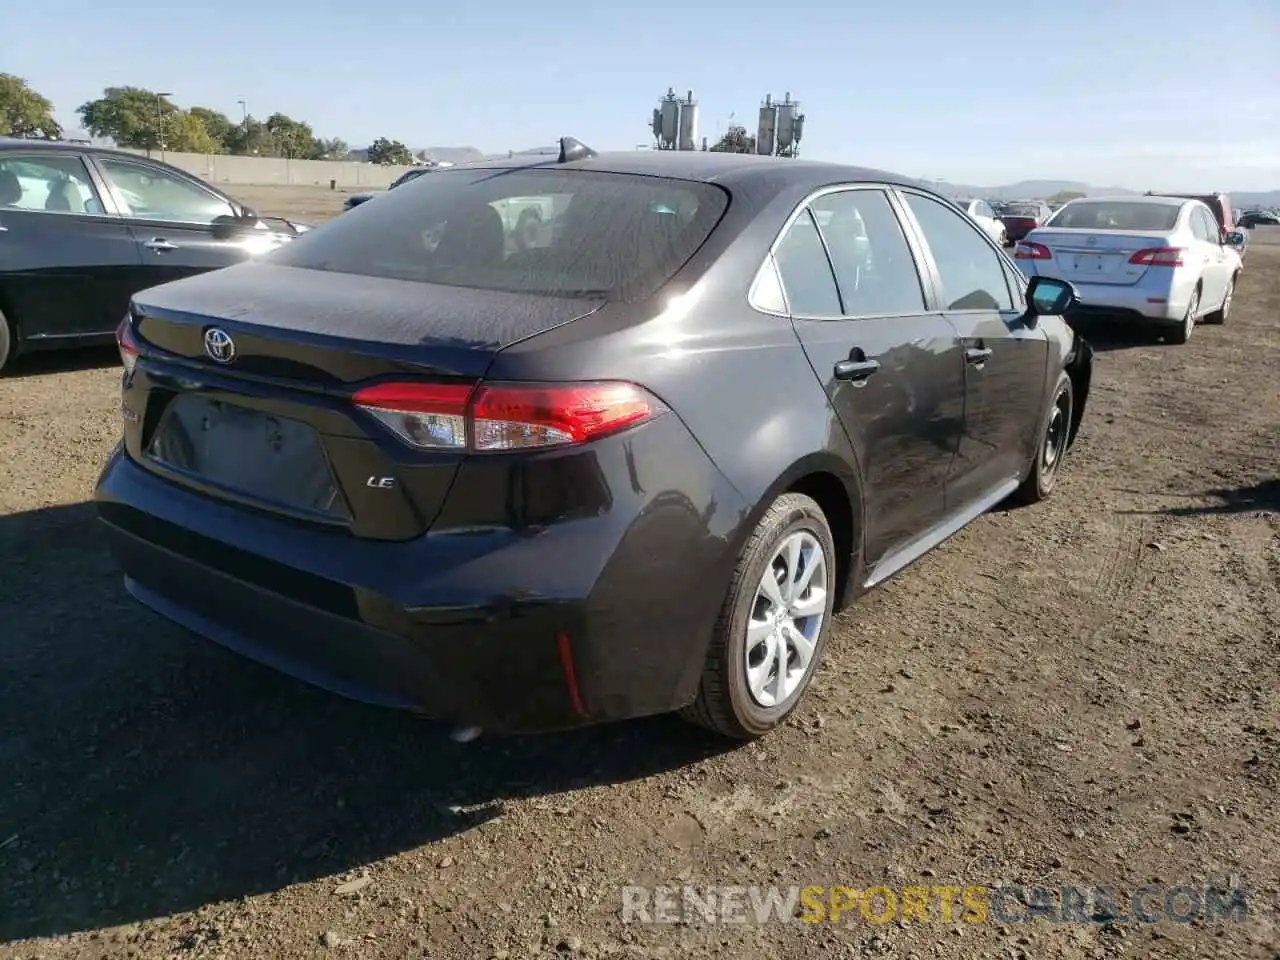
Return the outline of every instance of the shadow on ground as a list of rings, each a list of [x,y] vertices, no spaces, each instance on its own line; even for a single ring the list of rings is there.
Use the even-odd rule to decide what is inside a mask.
[[[0,376],[11,378],[27,376],[42,376],[89,370],[120,364],[120,356],[114,347],[108,345],[59,350],[40,351],[16,357]]]
[[[1072,325],[1074,329],[1088,340],[1096,352],[1103,353],[1142,347],[1161,347],[1166,345],[1162,338],[1164,333],[1157,327],[1125,322],[1117,322],[1109,323],[1103,320],[1090,319],[1073,321]]]
[[[539,738],[483,738],[469,745],[454,744],[435,723],[355,704],[291,681],[192,636],[140,607],[126,595],[96,526],[92,505],[82,503],[0,518],[0,622],[6,624],[0,650],[0,761],[7,787],[0,795],[0,871],[5,889],[0,941],[68,933],[173,913],[343,871],[455,834],[501,813],[504,800],[636,779],[697,761],[727,748],[724,742],[674,719],[662,718]]]
[[[1194,495],[1198,499],[1210,499],[1216,503],[1141,511],[1119,511],[1131,514],[1161,514],[1171,516],[1186,516],[1252,513],[1261,511],[1280,512],[1280,479],[1269,479],[1249,486],[1232,488],[1213,489]]]

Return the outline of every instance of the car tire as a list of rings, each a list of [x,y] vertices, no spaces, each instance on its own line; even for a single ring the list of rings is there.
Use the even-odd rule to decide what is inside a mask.
[[[13,357],[16,338],[12,327],[4,313],[0,310],[0,372],[4,371],[6,365]]]
[[[742,551],[713,633],[696,700],[680,712],[684,718],[734,740],[753,740],[766,734],[786,720],[800,702],[820,663],[833,614],[837,567],[833,536],[821,507],[809,496],[790,492],[779,497],[764,514]],[[791,603],[784,611],[769,596]],[[793,589],[799,579],[802,589]]]
[[[1225,324],[1229,316],[1236,286],[1238,275],[1233,275],[1227,287],[1221,307],[1207,316],[1203,322],[1210,324]]]
[[[1060,376],[1051,396],[1052,400],[1042,419],[1037,435],[1036,453],[1030,472],[1012,498],[1023,504],[1032,504],[1048,499],[1055,487],[1058,474],[1070,443],[1071,430],[1074,414],[1074,391],[1070,377],[1064,372]]]
[[[1165,336],[1166,342],[1175,345],[1186,344],[1192,335],[1196,321],[1196,314],[1199,310],[1201,294],[1201,289],[1198,285],[1194,290],[1183,319],[1177,326],[1173,326],[1168,329]]]

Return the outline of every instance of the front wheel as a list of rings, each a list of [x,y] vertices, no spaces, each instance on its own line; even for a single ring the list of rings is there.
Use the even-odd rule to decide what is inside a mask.
[[[1048,498],[1053,491],[1059,471],[1069,445],[1074,409],[1074,394],[1071,380],[1066,373],[1062,373],[1052,395],[1052,401],[1039,433],[1036,457],[1029,474],[1015,493],[1013,499],[1026,504],[1035,503]]]
[[[743,741],[761,737],[783,722],[794,711],[808,687],[820,661],[830,627],[836,583],[836,563],[833,537],[821,507],[807,495],[791,493],[778,497],[757,525],[739,560],[712,637],[697,698],[681,712],[684,717],[725,736]]]

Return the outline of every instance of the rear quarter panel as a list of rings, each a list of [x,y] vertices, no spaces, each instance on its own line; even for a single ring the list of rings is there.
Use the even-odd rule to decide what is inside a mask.
[[[498,354],[487,376],[494,379],[582,380],[617,379],[639,383],[661,398],[678,416],[741,498],[739,515],[724,527],[725,551],[720,570],[707,574],[726,584],[743,542],[775,496],[795,479],[809,472],[831,472],[843,483],[853,505],[859,503],[856,459],[788,319],[758,312],[748,304],[748,289],[788,214],[810,189],[763,184],[753,193],[735,192],[726,215],[707,242],[657,296],[641,303],[607,305],[596,314],[512,346]]]

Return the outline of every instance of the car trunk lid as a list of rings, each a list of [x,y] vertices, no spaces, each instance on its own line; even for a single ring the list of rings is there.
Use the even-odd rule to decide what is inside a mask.
[[[350,398],[359,388],[387,380],[470,384],[481,380],[497,352],[511,344],[594,312],[602,301],[475,290],[253,263],[155,288],[136,297],[132,312],[142,354],[124,389],[127,449],[143,466],[206,495],[311,523],[344,527],[360,538],[405,539],[423,534],[439,511],[463,457],[462,452],[413,450],[400,443]]]
[[[1150,267],[1144,263],[1135,263],[1130,260],[1139,251],[1171,246],[1171,241],[1165,231],[1116,231],[1048,228],[1037,230],[1028,235],[1023,242],[1039,244],[1048,250],[1050,258],[1036,263],[1036,273],[1076,282],[1098,284],[1131,285],[1138,282]]]

